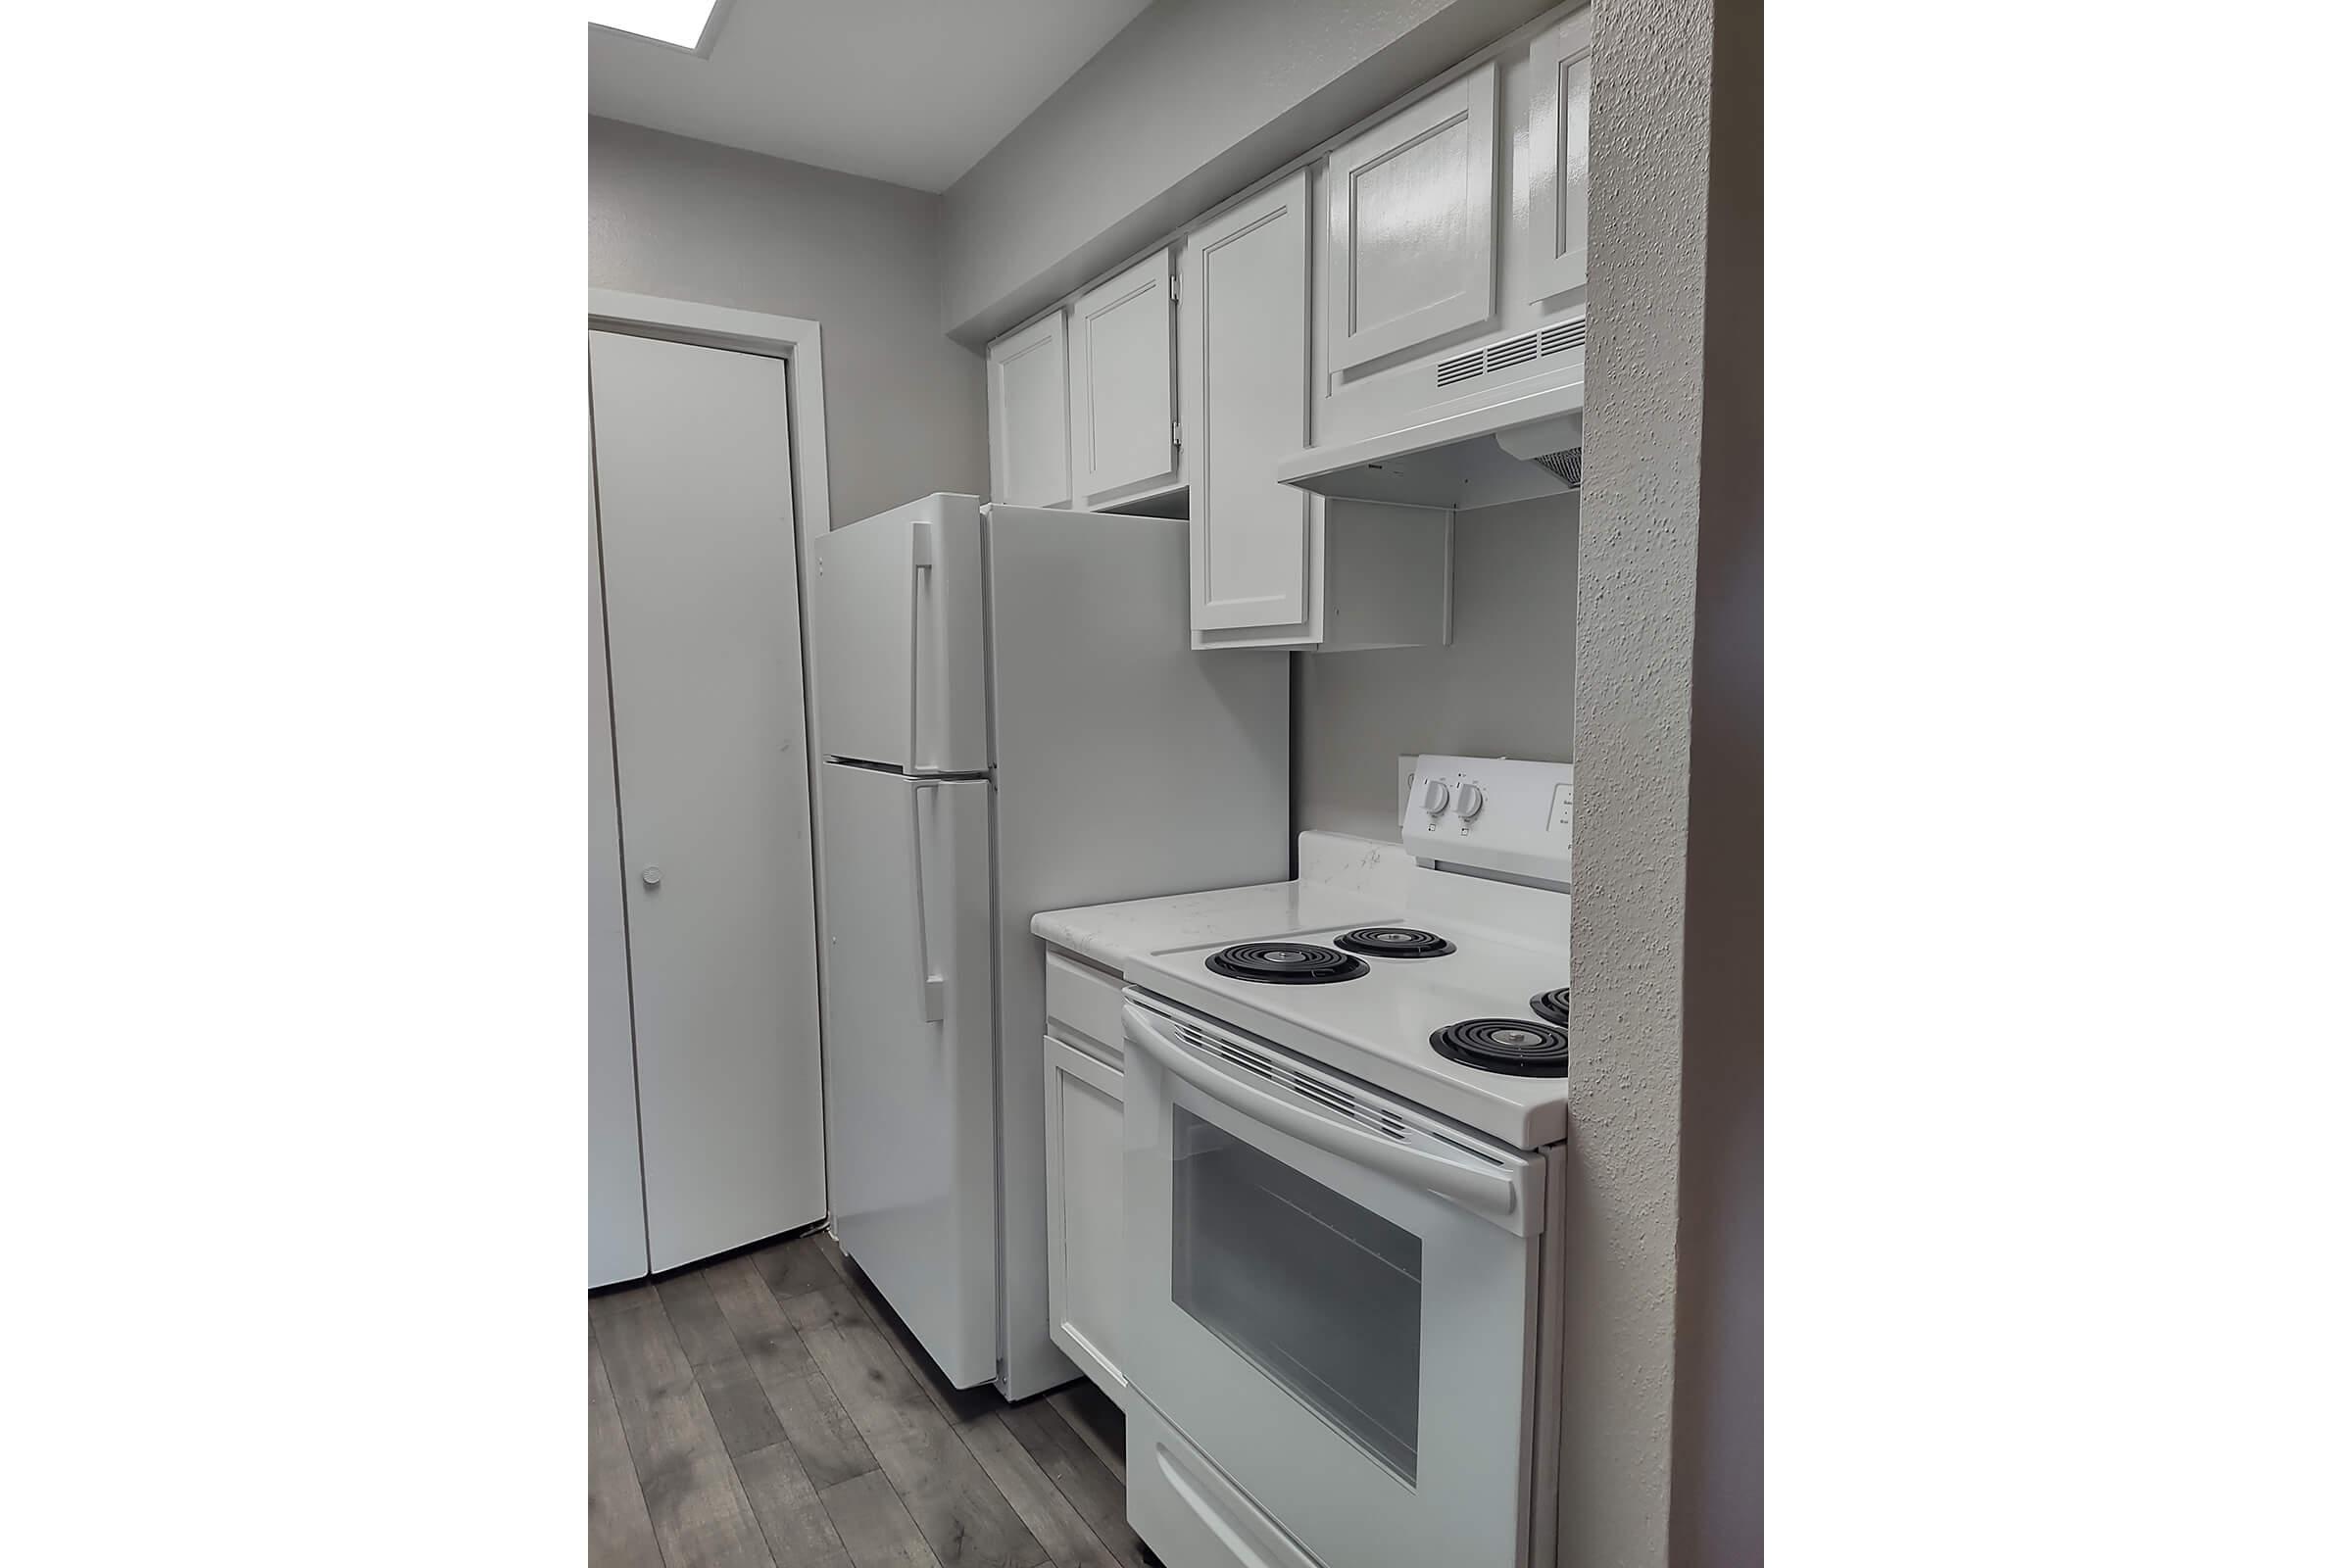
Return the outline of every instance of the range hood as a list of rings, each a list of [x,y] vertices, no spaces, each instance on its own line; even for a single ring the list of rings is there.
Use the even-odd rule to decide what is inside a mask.
[[[1282,481],[1328,497],[1469,509],[1575,491],[1581,484],[1583,382],[1579,379],[1356,441],[1297,451],[1276,464],[1276,476]]]

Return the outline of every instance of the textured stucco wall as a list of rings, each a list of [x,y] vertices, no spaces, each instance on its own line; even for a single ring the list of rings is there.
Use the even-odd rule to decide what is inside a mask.
[[[1132,253],[1555,4],[1558,0],[1156,0],[946,192],[948,277],[940,308],[942,328],[979,346]]]
[[[1715,0],[1699,534],[1692,666],[1690,785],[1684,980],[1683,1087],[1676,1330],[1676,1385],[1670,1562],[1699,1565],[1759,1565],[1763,1559],[1763,421],[1762,0]]]
[[[1395,759],[1423,752],[1570,760],[1574,712],[1574,613],[1578,533],[1577,499],[1560,494],[1458,514],[1454,531],[1453,642],[1446,646],[1298,656],[1294,659],[1293,769],[1295,825],[1386,840],[1397,838]]]
[[[593,117],[589,120],[590,284],[813,319],[823,328],[829,487],[836,527],[934,491],[988,493],[984,361],[939,333],[942,200],[934,195]]]
[[[1577,899],[1573,914],[1571,1292],[1563,1441],[1562,1565],[1657,1565],[1667,1562],[1674,1447],[1677,1291],[1693,684],[1699,557],[1713,0],[1612,0],[1595,8],[1587,442],[1576,628]]]

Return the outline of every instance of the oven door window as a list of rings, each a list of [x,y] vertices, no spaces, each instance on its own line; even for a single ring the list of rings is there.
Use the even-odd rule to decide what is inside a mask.
[[[1420,1239],[1179,1105],[1174,1107],[1170,1284],[1175,1305],[1409,1484],[1417,1478],[1422,1294]]]

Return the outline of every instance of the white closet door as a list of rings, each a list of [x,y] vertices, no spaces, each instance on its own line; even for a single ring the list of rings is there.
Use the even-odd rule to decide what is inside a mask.
[[[590,705],[588,862],[589,958],[589,1287],[645,1276],[648,1268],[629,986],[622,860],[611,719],[602,579],[597,554],[592,466],[591,471],[589,643]]]
[[[627,900],[650,1266],[667,1269],[823,1217],[825,1200],[808,785],[784,362],[599,330],[590,334],[599,497]]]

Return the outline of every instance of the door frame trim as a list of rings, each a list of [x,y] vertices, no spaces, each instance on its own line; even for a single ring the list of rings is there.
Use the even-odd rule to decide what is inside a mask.
[[[787,375],[787,444],[792,476],[806,756],[808,794],[818,1015],[820,1098],[829,1044],[826,962],[825,892],[827,884],[819,770],[822,750],[816,694],[815,639],[812,633],[815,545],[831,528],[820,325],[817,321],[613,289],[590,287],[587,327],[783,360]],[[826,1117],[826,1232],[831,1232],[831,1137]]]
[[[821,327],[816,321],[610,289],[589,289],[588,326],[782,359],[787,363],[796,524],[812,519],[817,526],[800,525],[803,566],[812,558],[812,542],[831,528],[824,418]]]

